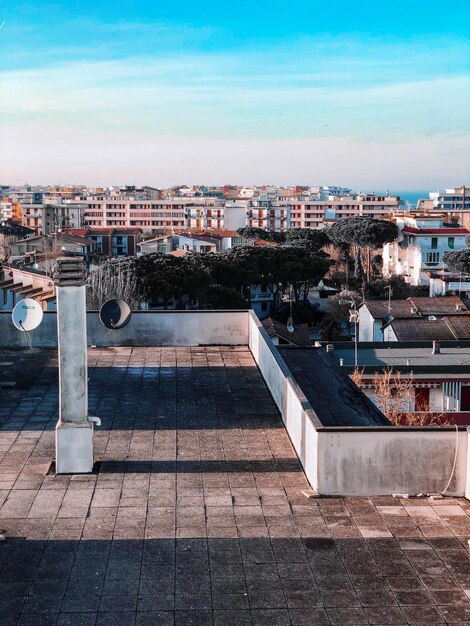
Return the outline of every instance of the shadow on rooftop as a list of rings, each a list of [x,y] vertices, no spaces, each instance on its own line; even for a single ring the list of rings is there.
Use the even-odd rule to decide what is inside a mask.
[[[123,362],[117,356],[111,364],[104,365],[105,357],[98,363],[91,361],[89,368],[89,414],[98,416],[102,421],[101,430],[151,430],[184,429],[283,428],[277,408],[257,367],[253,365],[187,365],[159,366],[146,364],[141,354],[139,359],[126,357]],[[27,350],[0,354],[0,423],[2,430],[27,430],[38,431],[54,429],[58,419],[58,383],[57,352],[53,350],[40,350],[31,360]]]
[[[0,605],[3,624],[151,624],[160,626],[198,624],[217,626],[224,624],[343,624],[468,623],[469,604],[461,585],[470,572],[467,550],[456,539],[442,538],[414,540],[414,549],[404,549],[404,543],[392,538],[371,539],[351,538],[325,539],[312,533],[310,538],[250,538],[51,540],[11,539],[1,546]]]
[[[189,473],[193,474],[202,473],[216,473],[255,472],[259,473],[270,472],[304,472],[297,458],[278,458],[274,460],[199,460],[178,461],[142,460],[105,460],[100,463],[99,469],[100,473],[119,473],[123,472],[134,473],[155,473],[162,474]]]

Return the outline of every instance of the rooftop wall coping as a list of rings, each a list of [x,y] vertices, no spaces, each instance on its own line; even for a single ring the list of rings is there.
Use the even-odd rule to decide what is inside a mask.
[[[298,398],[304,411],[312,423],[316,430],[320,430],[322,426],[321,422],[315,411],[311,405],[279,352],[271,340],[266,330],[259,319],[253,311],[254,310],[249,310],[249,314],[254,323],[257,327],[259,333],[264,340],[267,347],[286,378],[288,383]]]
[[[402,342],[398,341],[384,342],[358,342],[358,350],[365,349],[390,349],[421,348],[432,348],[433,343],[431,339],[428,341],[412,341]],[[442,340],[438,342],[443,349],[443,347],[454,348],[465,347],[470,348],[470,340]],[[335,350],[347,349],[354,350],[355,343],[352,341],[337,342],[319,341],[321,345],[333,344]]]

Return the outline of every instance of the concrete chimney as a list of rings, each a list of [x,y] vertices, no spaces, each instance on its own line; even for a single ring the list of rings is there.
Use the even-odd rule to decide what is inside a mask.
[[[59,375],[59,419],[56,429],[56,473],[90,473],[93,467],[93,424],[88,418],[87,350],[86,301],[85,285],[86,279],[86,266],[83,260],[70,257],[57,258],[53,277],[56,286],[57,306]]]

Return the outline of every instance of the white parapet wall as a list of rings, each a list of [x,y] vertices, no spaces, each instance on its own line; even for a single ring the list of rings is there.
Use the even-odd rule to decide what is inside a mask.
[[[248,310],[212,311],[208,310],[196,311],[187,311],[134,311],[128,325],[121,330],[111,331],[103,326],[96,311],[87,311],[87,325],[88,345],[95,345],[103,347],[122,346],[187,346],[210,345],[248,345]],[[57,347],[57,323],[56,312],[45,312],[41,325],[30,335],[33,347]],[[29,340],[25,333],[18,331],[11,322],[11,312],[0,312],[0,347],[11,348],[29,347]]]
[[[318,451],[318,488],[320,493],[331,495],[348,495],[352,496],[385,495],[396,493],[415,495],[422,493],[441,493],[447,488],[446,495],[462,496],[466,492],[468,435],[467,431],[439,427],[425,428],[390,427],[380,428],[320,429]]]
[[[270,391],[279,408],[286,428],[312,487],[323,495],[363,496],[388,495],[395,493],[414,495],[421,493],[440,493],[448,486],[446,494],[458,496],[470,495],[470,472],[467,480],[467,472],[470,466],[467,461],[468,443],[468,432],[463,429],[457,430],[451,427],[346,427],[323,427],[310,404],[297,384],[281,356],[271,342],[266,332],[255,315],[251,313],[249,327],[249,346]]]
[[[317,429],[321,426],[313,410],[269,336],[254,312],[249,313],[249,347],[265,381],[280,411],[285,426],[308,479],[314,489],[318,490],[318,464],[317,459],[318,433]]]

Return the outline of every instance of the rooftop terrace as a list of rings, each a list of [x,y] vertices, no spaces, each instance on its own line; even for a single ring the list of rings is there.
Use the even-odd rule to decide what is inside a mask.
[[[0,350],[0,471],[0,524],[7,529],[7,541],[0,545],[0,620],[2,624],[119,625],[311,626],[350,624],[470,624],[470,564],[468,552],[470,503],[464,498],[307,498],[303,492],[310,488],[272,398],[247,346],[89,349],[90,413],[102,417],[102,427],[95,432],[96,467],[92,475],[56,476],[51,469],[54,453],[54,429],[57,419],[57,355],[54,349]]]

